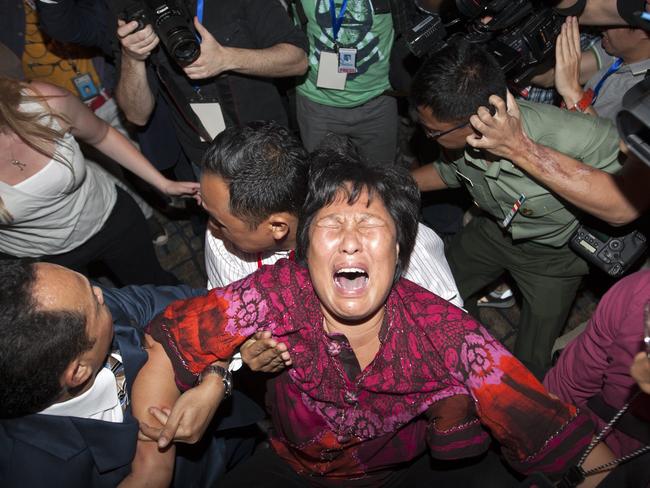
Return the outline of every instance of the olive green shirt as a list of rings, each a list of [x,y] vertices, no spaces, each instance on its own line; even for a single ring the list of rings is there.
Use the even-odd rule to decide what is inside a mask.
[[[451,162],[439,160],[433,164],[445,183],[451,188],[465,186],[478,206],[502,224],[522,193],[527,198],[506,228],[514,240],[531,240],[537,243],[555,247],[563,246],[577,227],[579,213],[566,202],[557,197],[519,169],[508,160],[503,159],[492,162],[484,160],[485,152],[467,146],[462,156]],[[617,172],[621,167],[618,161],[619,141],[617,131],[609,120],[560,109],[554,106],[518,100],[524,130],[531,140],[572,157],[592,167],[611,173]]]

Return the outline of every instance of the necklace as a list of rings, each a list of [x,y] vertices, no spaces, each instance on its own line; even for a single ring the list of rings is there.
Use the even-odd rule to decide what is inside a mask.
[[[22,172],[26,166],[26,164],[17,159],[16,159],[12,157],[10,160],[10,163],[14,166],[18,168]]]

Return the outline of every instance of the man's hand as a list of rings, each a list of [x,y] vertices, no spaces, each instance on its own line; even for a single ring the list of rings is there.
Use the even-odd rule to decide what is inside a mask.
[[[194,443],[200,440],[213,417],[216,410],[223,399],[225,388],[221,378],[217,375],[207,375],[201,384],[183,393],[174,404],[173,409],[152,407],[149,408],[149,413],[153,416],[162,424],[164,428],[155,428],[144,423],[140,422],[140,433],[150,439],[156,441],[160,449],[164,449],[173,441],[177,442]]]
[[[201,38],[200,55],[193,63],[184,68],[185,72],[190,79],[203,79],[213,77],[234,68],[231,62],[231,50],[219,44],[209,31],[199,22],[197,17],[194,17],[194,25]]]
[[[282,370],[286,367],[291,366],[292,362],[285,343],[279,343],[275,340],[271,338],[271,332],[267,331],[258,332],[241,346],[240,350],[244,363],[248,365],[251,370],[258,372],[274,373]]]
[[[470,116],[470,123],[479,133],[468,136],[466,140],[467,144],[475,148],[486,150],[492,154],[515,162],[519,154],[526,150],[529,140],[523,129],[520,118],[519,108],[513,96],[508,91],[507,96],[507,105],[498,95],[492,95],[488,100],[496,109],[495,115],[491,115],[489,110],[485,107],[480,107],[475,115]]]
[[[573,107],[583,97],[583,91],[580,82],[580,68],[582,55],[580,43],[580,36],[577,17],[567,17],[556,40],[556,59],[554,75],[555,81],[555,87],[559,94],[562,96],[567,107]]]
[[[650,360],[646,352],[640,352],[635,356],[633,364],[632,363],[630,374],[637,383],[642,391],[647,394],[650,394]]]
[[[146,25],[141,31],[136,31],[138,24],[135,20],[126,24],[123,20],[118,20],[118,24],[117,35],[120,40],[123,54],[135,61],[144,61],[158,44],[159,40],[151,25]]]

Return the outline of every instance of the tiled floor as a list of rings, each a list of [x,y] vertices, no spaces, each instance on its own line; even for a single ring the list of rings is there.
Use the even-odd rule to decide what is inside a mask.
[[[196,287],[204,287],[206,283],[203,249],[204,241],[202,236],[195,236],[189,220],[179,219],[171,220],[163,216],[159,216],[169,234],[169,242],[165,245],[157,248],[158,257],[165,268],[171,271],[182,281]],[[495,336],[511,349],[516,338],[516,326],[519,316],[519,308],[516,304],[513,308],[505,309],[481,308],[481,320]],[[589,288],[585,288],[579,293],[569,317],[565,331],[571,330],[590,318],[597,303],[596,295]]]

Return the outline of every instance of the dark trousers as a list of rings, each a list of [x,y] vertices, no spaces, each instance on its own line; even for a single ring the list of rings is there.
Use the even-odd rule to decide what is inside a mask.
[[[121,188],[117,187],[117,200],[108,219],[99,231],[87,241],[71,251],[56,255],[42,256],[37,260],[57,264],[85,274],[89,264],[100,262],[107,266],[120,286],[135,284],[174,285],[179,283],[173,275],[162,268],[156,256],[143,214],[133,199]],[[12,257],[5,255],[0,257]]]
[[[218,484],[218,488],[238,488],[245,487],[268,488],[295,488],[336,486],[350,488],[359,487],[390,488],[506,488],[518,486],[518,479],[506,468],[495,451],[490,451],[485,455],[475,458],[457,461],[433,461],[427,453],[408,466],[393,472],[387,480],[379,486],[366,480],[347,480],[332,484],[315,477],[305,477],[298,474],[270,448],[260,449],[247,461],[228,473]]]
[[[495,280],[505,271],[509,272],[522,295],[523,300],[514,353],[534,374],[541,378],[550,365],[552,345],[562,331],[582,277],[588,273],[587,263],[570,250],[566,245],[559,249],[530,242],[513,242],[511,236],[507,234],[489,217],[480,216],[475,218],[450,241],[446,255],[452,272],[467,309],[474,317],[479,317],[476,305],[477,293]]]

